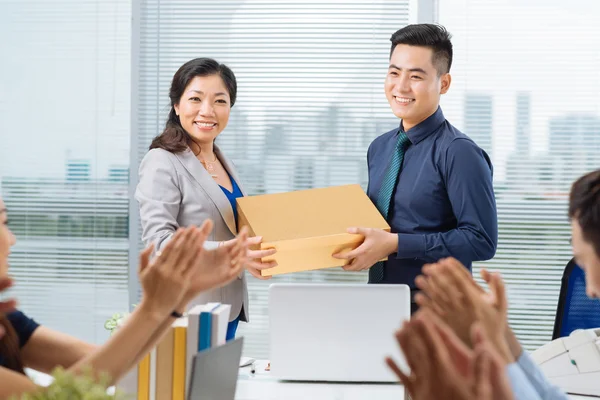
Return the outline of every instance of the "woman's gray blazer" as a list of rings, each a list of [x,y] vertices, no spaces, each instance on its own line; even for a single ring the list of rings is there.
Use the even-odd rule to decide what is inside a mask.
[[[173,234],[177,228],[188,226],[193,224],[199,226],[209,217],[214,223],[214,228],[204,247],[213,248],[218,247],[218,242],[232,239],[237,233],[236,223],[230,202],[219,186],[189,148],[181,153],[172,153],[162,149],[152,149],[144,157],[139,168],[139,181],[135,195],[139,205],[143,241],[146,246],[153,242],[156,250],[161,249]],[[242,321],[249,321],[247,284],[244,270],[236,279],[225,287],[204,292],[195,299],[191,305],[202,304],[209,302],[219,302],[231,305],[230,321],[240,315]],[[216,155],[222,164],[239,186],[242,193],[246,195],[234,165],[215,144],[214,149]]]

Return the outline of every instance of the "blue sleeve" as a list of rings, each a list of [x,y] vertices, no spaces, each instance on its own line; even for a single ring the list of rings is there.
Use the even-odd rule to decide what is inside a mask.
[[[513,392],[514,400],[542,400],[539,395],[517,363],[514,363],[507,365],[506,370],[507,376],[509,380],[511,388]]]
[[[486,153],[470,140],[461,138],[453,141],[440,161],[440,172],[445,183],[447,193],[456,221],[456,228],[447,231],[428,234],[398,234],[398,258],[420,258],[434,261],[451,256],[466,264],[476,261],[491,259],[495,255],[498,238],[497,212],[493,187],[492,166]]]
[[[524,350],[516,362],[528,380],[534,388],[542,400],[567,400],[570,398],[559,388],[551,384],[547,379],[539,367],[526,351]]]
[[[20,348],[24,347],[34,332],[40,325],[32,319],[28,317],[20,311],[15,311],[5,315],[15,330],[19,339],[19,344]]]

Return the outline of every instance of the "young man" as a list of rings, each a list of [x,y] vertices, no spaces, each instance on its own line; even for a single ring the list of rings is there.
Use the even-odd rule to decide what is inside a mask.
[[[385,92],[393,113],[402,120],[399,127],[376,138],[369,147],[367,156],[369,173],[368,195],[391,226],[391,233],[376,229],[350,228],[347,232],[365,235],[365,239],[362,245],[351,252],[333,255],[350,261],[343,269],[351,271],[369,269],[369,283],[388,283],[407,284],[414,290],[414,278],[420,274],[423,265],[450,256],[457,258],[469,269],[473,261],[492,259],[497,248],[497,216],[492,180],[492,165],[488,155],[469,138],[446,120],[439,105],[441,95],[447,92],[451,83],[452,46],[449,33],[441,26],[429,24],[408,25],[393,34],[388,72],[385,82]]]

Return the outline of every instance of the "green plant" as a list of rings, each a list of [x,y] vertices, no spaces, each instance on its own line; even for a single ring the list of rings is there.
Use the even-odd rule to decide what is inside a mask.
[[[111,316],[111,318],[106,321],[104,325],[105,329],[109,331],[111,336],[114,332],[115,332],[118,327],[121,326],[123,322],[128,315],[128,313],[116,313]]]
[[[121,326],[125,320],[130,314],[131,313],[115,313],[107,320],[106,321],[104,325],[105,329],[109,331],[111,336],[114,332],[115,332],[117,328]],[[135,309],[136,305],[135,303],[133,306],[132,304],[132,309]]]
[[[25,394],[20,397],[12,396],[9,400],[122,400],[129,399],[126,395],[122,394],[118,391],[113,394],[106,393],[110,380],[106,374],[102,375],[97,381],[94,377],[91,368],[87,368],[79,374],[74,374],[59,367],[54,370],[52,374],[54,380],[48,387],[33,393]]]

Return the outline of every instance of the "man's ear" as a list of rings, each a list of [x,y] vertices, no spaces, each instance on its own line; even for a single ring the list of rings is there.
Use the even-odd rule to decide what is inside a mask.
[[[450,87],[451,83],[451,76],[448,72],[440,77],[441,83],[440,94],[446,94]]]

